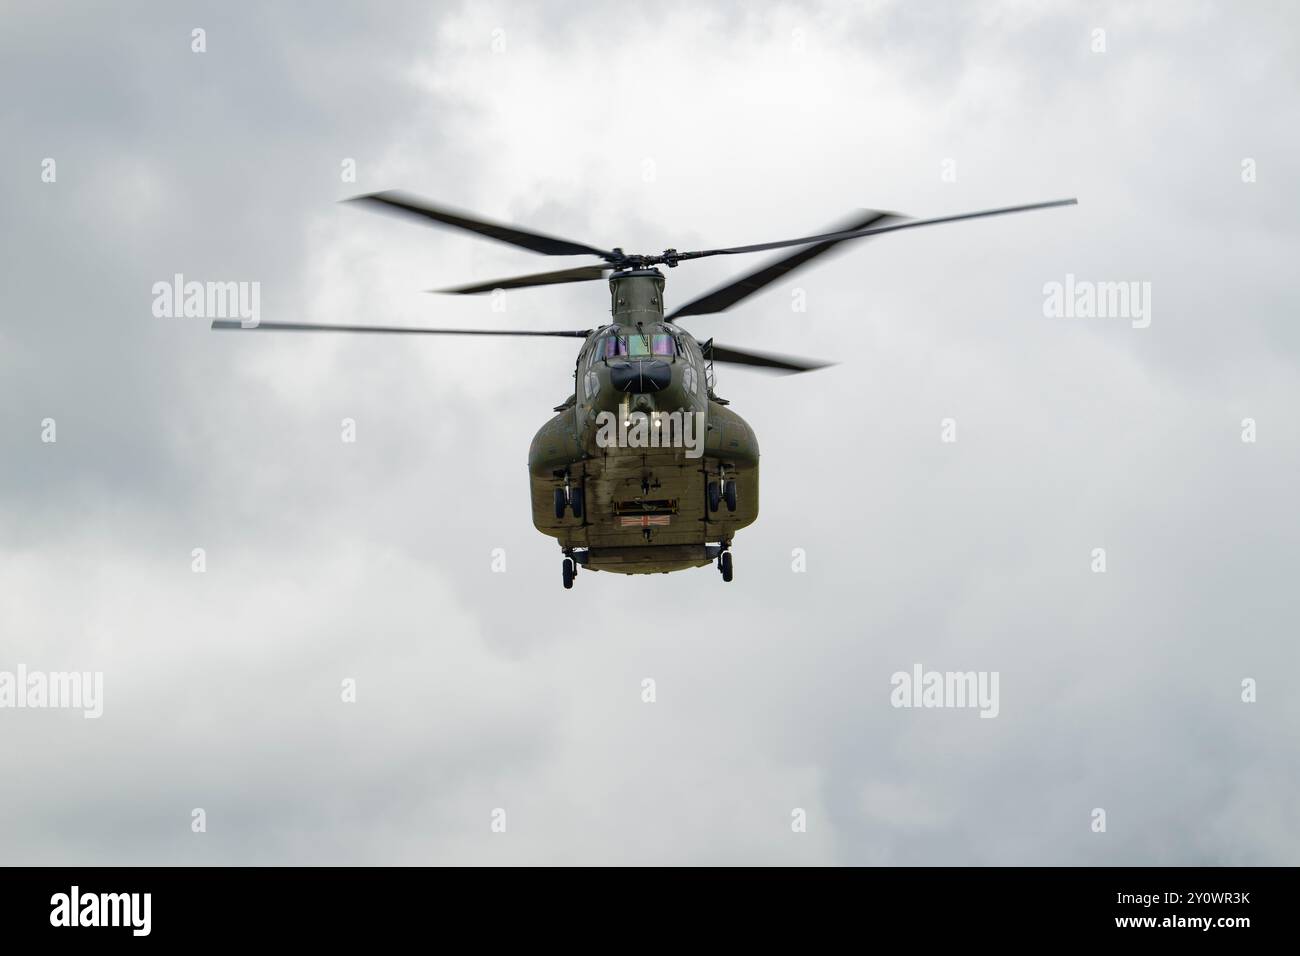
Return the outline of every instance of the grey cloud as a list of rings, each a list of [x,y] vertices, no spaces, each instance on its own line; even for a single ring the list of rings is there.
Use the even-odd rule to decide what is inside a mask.
[[[1269,6],[1006,7],[943,13],[913,4],[666,5],[622,13],[618,30],[583,6],[387,5],[381,10],[279,4],[267,9],[8,11],[0,52],[5,138],[0,389],[0,664],[105,670],[105,717],[0,710],[0,842],[12,863],[1295,863],[1299,855],[1295,594],[1288,580],[1300,554],[1291,478],[1298,470],[1295,298],[1295,14]],[[566,343],[346,341],[208,332],[205,321],[151,317],[150,284],[171,276],[262,281],[264,316],[559,328],[592,326],[608,307],[597,284],[511,294],[506,315],[421,290],[537,267],[528,255],[336,205],[349,193],[392,186],[577,239],[650,248],[781,238],[867,205],[923,215],[1078,193],[1079,208],[871,240],[724,315],[689,320],[697,335],[838,360],[828,371],[785,380],[724,371],[719,389],[756,428],[764,453],[762,518],[736,540],[737,580],[724,588],[710,570],[628,581],[590,573],[563,593],[553,544],[531,529],[524,466],[529,439],[572,382]],[[1001,672],[1000,717],[891,709],[889,675],[913,665]],[[1153,326],[1042,317],[1042,286],[1065,275],[1154,283]],[[669,272],[669,297],[680,302],[749,264],[709,261]],[[1086,50],[1093,25],[1109,30],[1105,56]],[[189,833],[191,808],[208,809],[209,833]],[[208,29],[208,53],[189,53],[191,27]],[[58,184],[39,182],[42,157],[58,159]],[[359,183],[339,182],[342,158],[358,159]],[[509,833],[488,832],[494,807],[508,809]],[[58,419],[58,444],[39,442],[43,417]],[[1241,418],[1259,420],[1259,442],[1239,441]],[[790,833],[793,807],[809,810],[808,834]],[[1259,680],[1259,703],[1239,702],[1244,677]],[[1106,807],[1108,833],[1091,834],[1088,813]],[[358,703],[338,701],[343,678],[358,679]],[[1259,182],[1239,181],[1245,156],[1259,159]],[[957,444],[938,442],[944,417],[958,420]],[[1108,549],[1108,574],[1088,571],[1096,546]],[[208,550],[207,574],[190,573],[192,548]],[[342,418],[358,421],[358,443],[339,442]],[[642,678],[657,680],[658,703],[640,703]],[[808,573],[790,573],[793,548],[808,552]],[[791,312],[791,288],[807,291],[808,312]],[[957,160],[958,182],[938,178],[945,157]],[[495,27],[507,30],[507,53],[490,52]]]

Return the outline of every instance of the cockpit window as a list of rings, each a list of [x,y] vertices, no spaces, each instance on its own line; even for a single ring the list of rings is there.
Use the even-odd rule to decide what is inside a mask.
[[[652,349],[652,353],[656,355],[667,356],[672,357],[675,353],[675,340],[670,334],[656,334],[651,337]]]
[[[611,359],[622,356],[631,357],[665,356],[670,357],[675,356],[677,349],[674,337],[668,333],[643,334],[632,333],[625,335],[607,335],[598,346],[596,353],[597,358]]]

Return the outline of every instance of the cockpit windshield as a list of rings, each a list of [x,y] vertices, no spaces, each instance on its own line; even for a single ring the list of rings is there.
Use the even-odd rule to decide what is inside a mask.
[[[597,358],[612,359],[618,357],[641,357],[658,356],[671,357],[676,354],[676,342],[672,335],[664,333],[628,334],[611,334],[604,337],[598,346],[596,354]]]

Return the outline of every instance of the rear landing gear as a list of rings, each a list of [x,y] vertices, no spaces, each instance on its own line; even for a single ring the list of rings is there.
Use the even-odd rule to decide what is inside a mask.
[[[725,550],[720,553],[718,560],[718,569],[722,576],[724,582],[731,582],[733,578],[733,572],[732,555],[729,550]]]
[[[563,561],[562,568],[562,573],[563,587],[566,589],[572,589],[576,573],[576,563],[570,558],[566,557]]]
[[[727,469],[726,465],[719,465],[718,479],[711,479],[707,481],[706,487],[708,506],[710,513],[717,512],[722,501],[726,502],[728,512],[734,512],[737,507],[737,488],[735,478],[727,478]]]
[[[570,510],[575,518],[580,519],[584,516],[585,500],[584,490],[582,486],[573,487],[566,476],[564,487],[554,489],[554,503],[555,515],[557,519],[563,519],[566,509]]]

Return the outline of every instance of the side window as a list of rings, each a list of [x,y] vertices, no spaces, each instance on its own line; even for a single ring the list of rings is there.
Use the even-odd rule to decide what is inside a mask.
[[[703,361],[702,353],[697,342],[692,337],[687,348],[687,353],[692,363],[701,364]]]
[[[697,389],[702,387],[706,391],[712,388],[713,384],[699,344],[693,337],[688,339],[684,335],[689,360],[693,368],[703,369],[702,382],[697,379],[696,384]]]

